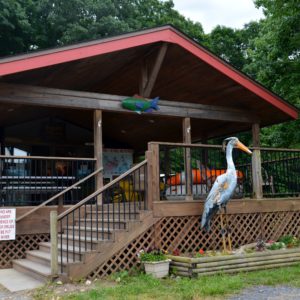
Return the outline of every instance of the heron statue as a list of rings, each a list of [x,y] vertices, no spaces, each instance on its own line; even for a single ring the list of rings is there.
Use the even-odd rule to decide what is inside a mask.
[[[226,173],[218,176],[215,181],[209,193],[205,202],[204,207],[201,224],[201,227],[208,231],[210,230],[210,223],[214,215],[223,208],[226,216],[226,205],[232,196],[236,188],[237,184],[237,175],[235,167],[232,156],[232,151],[234,147],[238,148],[249,154],[253,154],[250,150],[235,137],[228,137],[223,142],[223,149],[224,151],[226,146],[226,152],[227,168]],[[223,242],[224,251],[226,251],[226,241],[225,239],[226,229],[224,229],[223,221],[223,217],[221,213],[221,230]],[[231,251],[231,245],[230,232],[227,232],[228,234],[229,251]]]

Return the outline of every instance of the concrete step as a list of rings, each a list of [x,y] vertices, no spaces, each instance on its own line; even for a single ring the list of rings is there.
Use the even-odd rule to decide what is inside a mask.
[[[31,276],[18,271],[12,268],[10,269],[1,269],[0,272],[0,285],[4,286],[5,288],[11,292],[17,292],[21,291],[34,289],[40,287],[44,285],[44,282],[36,279]],[[5,298],[0,298],[3,299],[12,299],[15,297],[12,296]],[[18,295],[15,295],[18,299],[22,299],[17,297],[17,296]]]
[[[51,271],[50,267],[28,259],[19,259],[17,260],[13,260],[13,268],[18,271],[28,275],[36,279],[41,281],[46,282],[51,279]]]

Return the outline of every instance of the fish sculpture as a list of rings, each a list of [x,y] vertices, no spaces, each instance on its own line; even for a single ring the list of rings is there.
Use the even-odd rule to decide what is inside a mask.
[[[150,101],[135,95],[135,96],[127,98],[125,98],[122,102],[122,107],[129,110],[134,111],[139,114],[140,114],[143,112],[151,112],[155,110],[159,110],[158,104],[159,98],[160,97],[157,97],[151,100]]]

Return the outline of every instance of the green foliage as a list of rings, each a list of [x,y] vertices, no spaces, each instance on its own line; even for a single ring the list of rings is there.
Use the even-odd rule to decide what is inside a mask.
[[[249,63],[244,67],[244,71],[253,76],[260,82],[285,99],[300,108],[300,47],[300,6],[299,1],[293,0],[289,1],[281,0],[256,0],[256,5],[263,8],[266,18],[261,22],[259,34],[252,42],[252,47],[248,48]],[[262,132],[262,141],[264,145],[276,147],[300,147],[300,121],[298,120],[293,122],[282,124],[264,129]]]
[[[97,286],[94,290],[63,297],[60,299],[72,299],[77,300],[82,299],[202,299],[205,297],[220,297],[223,299],[225,295],[237,293],[244,288],[257,285],[268,285],[287,284],[293,286],[300,287],[300,265],[263,271],[259,271],[247,273],[241,273],[234,275],[221,274],[208,277],[202,277],[193,279],[185,278],[176,278],[157,279],[151,276],[143,274],[136,276],[128,277],[128,280],[120,282],[117,286],[109,287]]]
[[[278,250],[284,248],[285,248],[285,244],[281,242],[276,242],[272,243],[269,247],[268,245],[267,249],[272,250]]]
[[[277,241],[283,243],[289,248],[298,247],[300,246],[300,239],[299,239],[296,237],[289,235],[285,235],[287,236],[283,236]]]
[[[150,250],[146,252],[142,250],[139,254],[139,259],[140,257],[141,262],[154,262],[163,261],[167,259],[165,254],[160,250],[156,249],[152,250]]]
[[[66,1],[56,0],[18,0],[12,1],[0,0],[0,56],[4,55],[67,44],[85,40],[104,37],[169,23],[179,28],[199,42],[204,41],[204,33],[201,24],[193,22],[187,19],[174,9],[174,5],[172,1],[151,0],[133,0],[129,1],[109,0],[70,0]]]

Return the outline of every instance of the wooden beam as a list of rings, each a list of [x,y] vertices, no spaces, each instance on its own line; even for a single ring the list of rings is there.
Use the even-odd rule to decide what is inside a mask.
[[[253,198],[258,199],[263,197],[263,191],[262,187],[263,179],[262,181],[261,160],[261,153],[259,149],[255,149],[253,150],[252,159],[252,180],[253,184],[252,189],[253,187]],[[259,135],[260,129],[259,124],[256,123],[252,125],[252,134],[253,146],[255,147],[259,147],[260,145],[260,139]]]
[[[103,167],[103,155],[102,134],[102,111],[100,110],[95,110],[94,113],[94,156],[96,159],[96,164],[95,168],[96,170]],[[96,181],[96,189],[102,188],[103,184],[103,173],[101,172],[97,174]]]
[[[60,107],[78,109],[96,109],[135,114],[135,112],[123,109],[121,105],[122,100],[128,96],[121,96],[69,90],[57,89],[41,87],[13,84],[0,83],[0,103],[8,103],[52,107]],[[153,115],[162,116],[187,117],[194,118],[226,121],[248,123],[258,123],[258,117],[246,110],[237,109],[193,103],[188,103],[181,101],[173,101],[159,100],[159,110],[153,113]]]
[[[192,192],[192,179],[191,158],[191,149],[189,148],[184,148],[184,167],[186,182],[185,180],[186,188],[186,200],[192,200],[193,197]],[[191,122],[190,118],[184,118],[183,121],[183,143],[187,144],[191,144]]]
[[[168,44],[166,43],[164,43],[159,50],[159,51],[152,69],[148,79],[144,90],[143,91],[143,96],[146,97],[150,97],[152,91],[158,75],[160,69],[166,53],[167,52]]]

